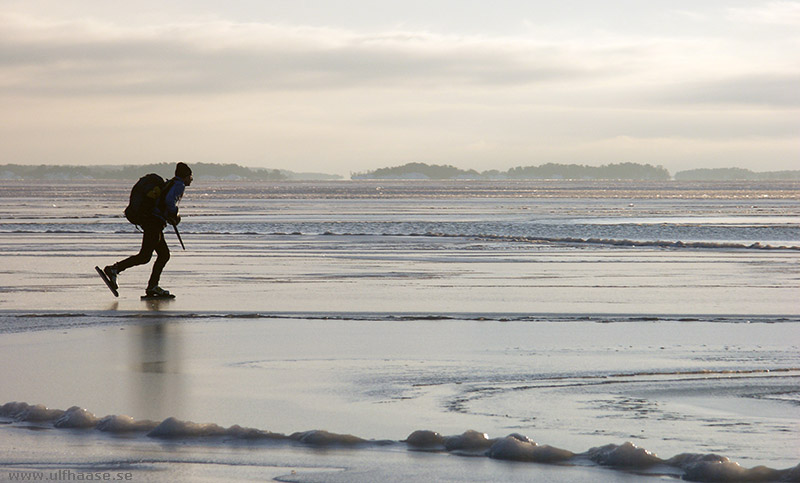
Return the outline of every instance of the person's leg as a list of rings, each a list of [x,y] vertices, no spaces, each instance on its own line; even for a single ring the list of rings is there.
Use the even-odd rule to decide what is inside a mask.
[[[160,228],[152,225],[146,225],[142,227],[143,229],[143,235],[141,249],[137,254],[118,262],[110,267],[119,272],[121,272],[132,267],[148,263],[152,256],[153,251],[157,249],[159,240],[164,240]]]
[[[160,276],[164,267],[170,258],[170,251],[163,235],[163,231],[159,231],[159,238],[157,243],[155,246],[155,250],[157,254],[157,257],[153,267],[147,288],[149,290],[157,287],[160,279]]]

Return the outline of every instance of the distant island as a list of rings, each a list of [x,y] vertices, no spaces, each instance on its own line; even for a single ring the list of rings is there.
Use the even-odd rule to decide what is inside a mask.
[[[694,169],[677,172],[673,177],[664,167],[633,163],[620,163],[597,166],[549,163],[538,166],[515,167],[505,171],[491,170],[481,172],[461,169],[450,165],[427,164],[415,162],[398,166],[351,174],[351,179],[375,180],[379,179],[484,180],[566,179],[581,180],[650,180],[654,181],[681,180],[689,181],[738,180],[800,180],[800,170],[757,172],[740,168]],[[9,164],[0,165],[0,180],[21,180],[28,179],[51,180],[70,180],[111,179],[134,180],[147,173],[153,172],[166,176],[171,175],[174,168],[174,162],[142,165],[108,166],[30,165]],[[285,170],[245,167],[235,164],[191,163],[197,179],[243,181],[341,180],[343,176],[321,173],[298,173]]]
[[[160,163],[156,164],[112,166],[24,165],[12,164],[0,165],[0,179],[35,179],[52,180],[111,179],[134,180],[148,173],[154,172],[163,176],[170,176],[174,171],[175,163]],[[319,180],[342,179],[339,175],[319,173],[298,173],[284,170],[244,167],[236,164],[190,163],[197,179],[233,180],[272,181],[297,180]]]
[[[765,172],[754,172],[748,169],[736,168],[719,168],[715,169],[696,169],[678,172],[674,175],[676,180],[795,180],[800,179],[800,171],[796,170],[775,171]]]
[[[664,167],[647,164],[629,163],[608,164],[599,166],[548,163],[538,166],[515,167],[505,171],[492,170],[480,172],[473,170],[463,170],[450,165],[430,165],[423,163],[407,163],[405,165],[352,174],[351,179],[508,179],[512,180],[531,179],[620,180],[744,180],[800,179],[800,171],[754,172],[746,169],[736,168],[700,169],[677,172],[673,178]]]
[[[473,170],[464,170],[448,165],[429,165],[422,163],[410,163],[402,166],[390,168],[384,168],[369,172],[353,174],[352,179],[506,179],[518,180],[523,179],[618,179],[641,180],[671,180],[671,175],[665,168],[648,164],[624,163],[595,166],[547,163],[540,166],[533,166],[517,167],[504,171],[493,170],[480,172]]]

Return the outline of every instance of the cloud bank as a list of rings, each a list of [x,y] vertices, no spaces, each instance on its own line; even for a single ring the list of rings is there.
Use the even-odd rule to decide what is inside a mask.
[[[559,45],[525,39],[444,36],[425,32],[388,32],[368,34],[326,28],[298,27],[264,24],[236,24],[224,21],[156,26],[139,30],[87,21],[45,23],[18,16],[4,15],[0,17],[0,65],[5,73],[4,89],[56,95],[60,93],[170,95],[177,93],[226,93],[250,90],[292,89],[326,89],[386,86],[474,86],[488,88],[559,81],[571,82],[624,73],[626,59],[637,54],[638,46],[604,47]]]
[[[796,59],[800,34],[760,30],[764,24],[799,25],[799,2],[766,2],[747,9],[738,7],[720,11],[721,22],[744,36],[725,35],[709,27],[708,35],[642,36],[599,31],[570,36],[549,31],[546,35],[461,35],[398,28],[376,31],[268,22],[242,22],[222,18],[130,25],[89,17],[52,19],[0,8],[0,97],[7,107],[0,116],[0,126],[9,142],[0,152],[1,162],[147,162],[177,159],[287,167],[343,172],[369,169],[400,161],[445,161],[480,170],[546,162],[651,162],[677,169],[731,164],[761,166],[766,155],[781,169],[798,160],[798,116],[800,101],[800,63]],[[685,22],[708,22],[708,17],[683,15]]]

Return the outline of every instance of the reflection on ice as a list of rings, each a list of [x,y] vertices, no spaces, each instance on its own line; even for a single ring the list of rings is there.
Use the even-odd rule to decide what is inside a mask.
[[[169,320],[161,317],[159,313],[155,313],[150,323],[127,328],[135,336],[128,341],[132,346],[130,352],[132,370],[126,374],[130,379],[129,387],[129,400],[134,401],[137,414],[156,417],[169,411],[169,408],[178,407],[185,403],[184,379],[182,373],[183,357],[181,343],[180,326],[168,324]]]

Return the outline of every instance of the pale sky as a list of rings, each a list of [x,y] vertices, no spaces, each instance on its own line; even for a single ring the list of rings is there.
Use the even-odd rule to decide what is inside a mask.
[[[557,162],[596,165],[614,162],[661,164],[671,172],[700,167],[742,167],[758,171],[800,168],[800,1],[672,0],[484,0],[263,0],[129,1],[93,0],[0,0],[0,164],[143,164],[168,161],[236,163],[248,166],[343,174],[414,162],[445,164],[482,171]]]

